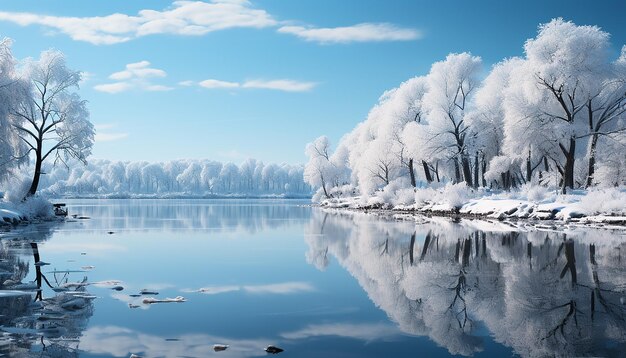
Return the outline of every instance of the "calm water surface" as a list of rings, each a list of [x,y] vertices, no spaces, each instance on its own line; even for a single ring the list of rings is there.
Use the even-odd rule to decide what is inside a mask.
[[[68,357],[129,357],[132,353],[144,357],[246,357],[265,356],[264,348],[271,343],[285,349],[281,357],[427,357],[457,355],[481,357],[592,356],[625,357],[626,348],[626,238],[622,232],[583,230],[521,232],[510,226],[473,221],[453,222],[443,219],[417,224],[411,221],[389,221],[361,214],[338,214],[304,206],[305,201],[233,200],[67,200],[71,214],[87,217],[59,224],[22,227],[0,236],[0,347],[0,352],[7,356]],[[144,303],[144,299],[171,300],[181,296],[186,302]],[[214,352],[213,344],[230,344],[226,351]],[[143,288],[158,295],[138,295]],[[35,266],[36,256],[49,265]],[[37,282],[43,289],[37,295]]]

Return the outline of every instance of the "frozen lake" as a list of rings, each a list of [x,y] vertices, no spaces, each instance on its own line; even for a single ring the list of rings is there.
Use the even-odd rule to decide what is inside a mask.
[[[16,356],[145,357],[246,357],[265,356],[264,348],[271,344],[283,348],[285,357],[378,357],[471,355],[477,357],[594,356],[623,357],[626,350],[626,238],[623,232],[590,230],[518,232],[506,225],[467,221],[456,223],[442,218],[418,225],[411,221],[389,221],[362,214],[338,214],[304,206],[304,200],[66,200],[71,214],[87,217],[52,226],[29,226],[2,235],[0,242],[0,330],[0,354]],[[41,299],[17,283],[36,284],[40,270]],[[143,300],[163,300],[182,296],[185,302],[147,303]],[[228,350],[215,352],[212,344],[229,344]],[[40,266],[35,265],[35,252],[39,255]],[[159,294],[140,294],[143,289]]]

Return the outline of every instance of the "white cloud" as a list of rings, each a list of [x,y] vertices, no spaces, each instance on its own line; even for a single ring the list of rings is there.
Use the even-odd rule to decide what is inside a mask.
[[[248,0],[214,0],[210,1],[173,1],[171,6],[162,10],[143,9],[135,15],[116,13],[104,16],[80,17],[42,15],[34,13],[0,11],[0,21],[12,22],[21,26],[41,25],[49,33],[63,33],[75,40],[87,42],[98,45],[108,45],[126,42],[144,36],[160,34],[173,34],[183,36],[200,36],[211,32],[235,28],[264,28],[281,26],[287,22],[277,22],[267,11],[254,8]],[[387,23],[362,23],[350,26],[329,28],[319,28],[308,26],[285,25],[279,28],[277,32],[292,34],[308,41],[324,43],[338,43],[384,41],[404,41],[422,38],[422,33],[415,29],[398,27]]]
[[[111,129],[114,129],[117,125],[113,123],[107,123],[103,124],[99,124],[95,125],[96,134],[95,139],[96,142],[106,142],[115,141],[127,138],[129,135],[129,133],[123,132],[119,132],[111,131]]]
[[[9,21],[22,26],[39,25],[65,34],[78,41],[83,41],[99,45],[105,45],[125,42],[138,37],[155,34],[174,34],[188,36],[197,36],[206,34],[210,32],[232,28],[264,28],[278,24],[266,11],[252,8],[249,1],[234,1],[214,0],[210,2],[196,1],[174,1],[171,7],[162,11],[154,10],[140,10],[136,16],[117,13],[105,16],[89,17],[75,17],[51,16],[21,12],[0,12],[0,21]]]
[[[311,292],[316,290],[310,283],[304,282],[286,282],[284,283],[261,285],[255,285],[243,286],[243,290],[249,293],[256,294],[290,294],[304,292]]]
[[[90,72],[84,71],[82,71],[81,74],[81,79],[79,83],[81,86],[87,82],[94,78],[95,74]]]
[[[150,83],[150,78],[162,78],[167,76],[167,73],[163,70],[150,67],[151,63],[145,60],[139,62],[127,64],[124,70],[111,74],[108,78],[119,82],[97,85],[93,88],[99,91],[113,94],[135,89],[147,91],[165,91],[172,90],[173,87],[157,84]]]
[[[124,82],[115,82],[117,83],[103,84],[102,84],[94,86],[95,90],[108,93],[112,93],[112,94],[121,92],[129,90],[132,86],[128,83]]]
[[[268,89],[285,91],[290,92],[301,92],[308,91],[315,87],[317,84],[313,82],[302,82],[286,79],[281,79],[277,80],[252,80],[244,82],[242,86],[243,88],[247,88]]]
[[[178,85],[188,87],[195,85],[195,82],[191,80],[184,80],[186,81],[182,81],[178,82]]]
[[[278,90],[288,92],[302,92],[311,90],[318,84],[314,82],[302,82],[288,79],[266,80],[249,80],[242,83],[225,81],[213,79],[208,79],[197,83],[202,87],[210,89],[230,89],[237,88],[260,89]]]
[[[281,334],[281,336],[287,339],[306,339],[311,337],[328,336],[334,336],[357,339],[366,341],[381,340],[387,340],[403,334],[398,328],[390,324],[378,323],[365,323],[361,324],[339,323],[331,323],[327,324],[318,324],[310,325],[300,330]]]
[[[209,79],[199,82],[199,85],[202,87],[211,89],[224,88],[236,88],[240,86],[240,84],[236,82],[231,82],[212,79]]]
[[[356,25],[343,27],[325,28],[321,28],[298,26],[284,26],[279,28],[277,32],[291,34],[308,41],[324,43],[339,43],[362,42],[401,41],[406,41],[420,39],[422,36],[421,32],[415,29],[405,28],[398,27],[392,24],[384,23],[362,23]]]
[[[125,70],[111,74],[108,78],[115,80],[125,80],[133,78],[165,77],[167,75],[166,72],[160,69],[150,68],[150,62],[146,60],[135,63],[127,64]]]
[[[220,336],[205,334],[184,334],[169,336],[159,336],[118,326],[93,326],[85,330],[80,337],[80,346],[81,350],[89,353],[119,357],[128,357],[131,352],[147,357],[180,357],[184,356],[191,357],[206,357],[215,355],[211,343],[227,343],[231,346],[223,353],[229,357],[254,357],[265,354],[262,349],[272,340],[268,337],[246,338]],[[167,337],[176,340],[166,340]]]
[[[238,286],[234,285],[224,286],[214,286],[206,287],[195,290],[187,289],[181,291],[186,292],[195,292],[210,295],[239,291],[243,291],[252,294],[292,294],[304,292],[310,292],[315,291],[315,287],[306,282],[286,282],[282,283],[261,285],[248,285]]]
[[[144,88],[145,90],[150,91],[166,91],[173,90],[174,88],[169,86],[161,85],[146,85]]]
[[[180,290],[183,292],[194,293],[202,293],[208,295],[212,295],[225,293],[238,291],[242,288],[239,286],[210,286],[212,287],[206,287],[195,290],[189,289]]]

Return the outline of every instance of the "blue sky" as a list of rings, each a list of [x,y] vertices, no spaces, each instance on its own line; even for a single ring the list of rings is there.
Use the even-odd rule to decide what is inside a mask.
[[[44,49],[55,48],[64,52],[71,67],[87,74],[79,93],[88,100],[92,121],[99,131],[92,155],[103,159],[160,161],[179,158],[205,158],[239,163],[250,156],[267,162],[304,163],[304,145],[324,133],[335,143],[365,117],[382,92],[411,77],[427,73],[431,64],[444,58],[448,53],[468,51],[483,58],[486,69],[503,58],[521,55],[524,41],[535,35],[539,24],[559,16],[581,25],[597,25],[611,34],[616,58],[622,45],[626,44],[625,1],[491,1],[277,0],[226,0],[198,2],[186,1],[22,1],[0,1],[0,35],[12,38],[14,55],[19,58],[37,56]]]

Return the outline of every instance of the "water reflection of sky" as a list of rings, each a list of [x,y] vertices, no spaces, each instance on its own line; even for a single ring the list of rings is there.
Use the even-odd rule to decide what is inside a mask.
[[[115,291],[107,284],[87,286],[88,293],[98,296],[85,322],[78,347],[81,356],[176,356],[203,357],[217,354],[233,357],[265,356],[264,347],[273,343],[285,349],[281,356],[318,357],[408,356],[418,352],[423,356],[472,355],[476,356],[547,355],[616,355],[625,348],[625,307],[619,301],[626,289],[626,276],[621,254],[626,248],[622,237],[604,232],[572,234],[578,285],[572,289],[570,274],[559,279],[563,267],[568,263],[561,233],[544,233],[478,232],[468,224],[459,225],[442,220],[436,224],[416,225],[412,222],[386,221],[362,215],[340,215],[302,206],[305,202],[294,201],[150,200],[68,200],[70,212],[91,218],[72,221],[43,234],[38,247],[43,260],[52,264],[41,269],[45,272],[95,266],[69,275],[71,281],[81,281],[85,275],[89,282],[121,281],[122,291]],[[132,297],[142,289],[158,290],[157,299],[185,296],[187,302],[142,304],[143,297]],[[22,282],[34,280],[33,260],[28,248],[15,245],[8,251],[32,267]],[[570,302],[575,302],[578,327],[569,321],[553,335],[549,332],[567,316]],[[5,243],[14,238],[28,242],[36,238],[12,233],[1,242]],[[216,343],[231,344],[227,351],[215,353],[211,346]],[[593,321],[589,310],[592,291],[596,295]],[[589,245],[594,244],[596,264],[590,264]],[[53,297],[56,293],[45,287],[43,297]],[[37,341],[32,341],[31,351],[43,348]]]

